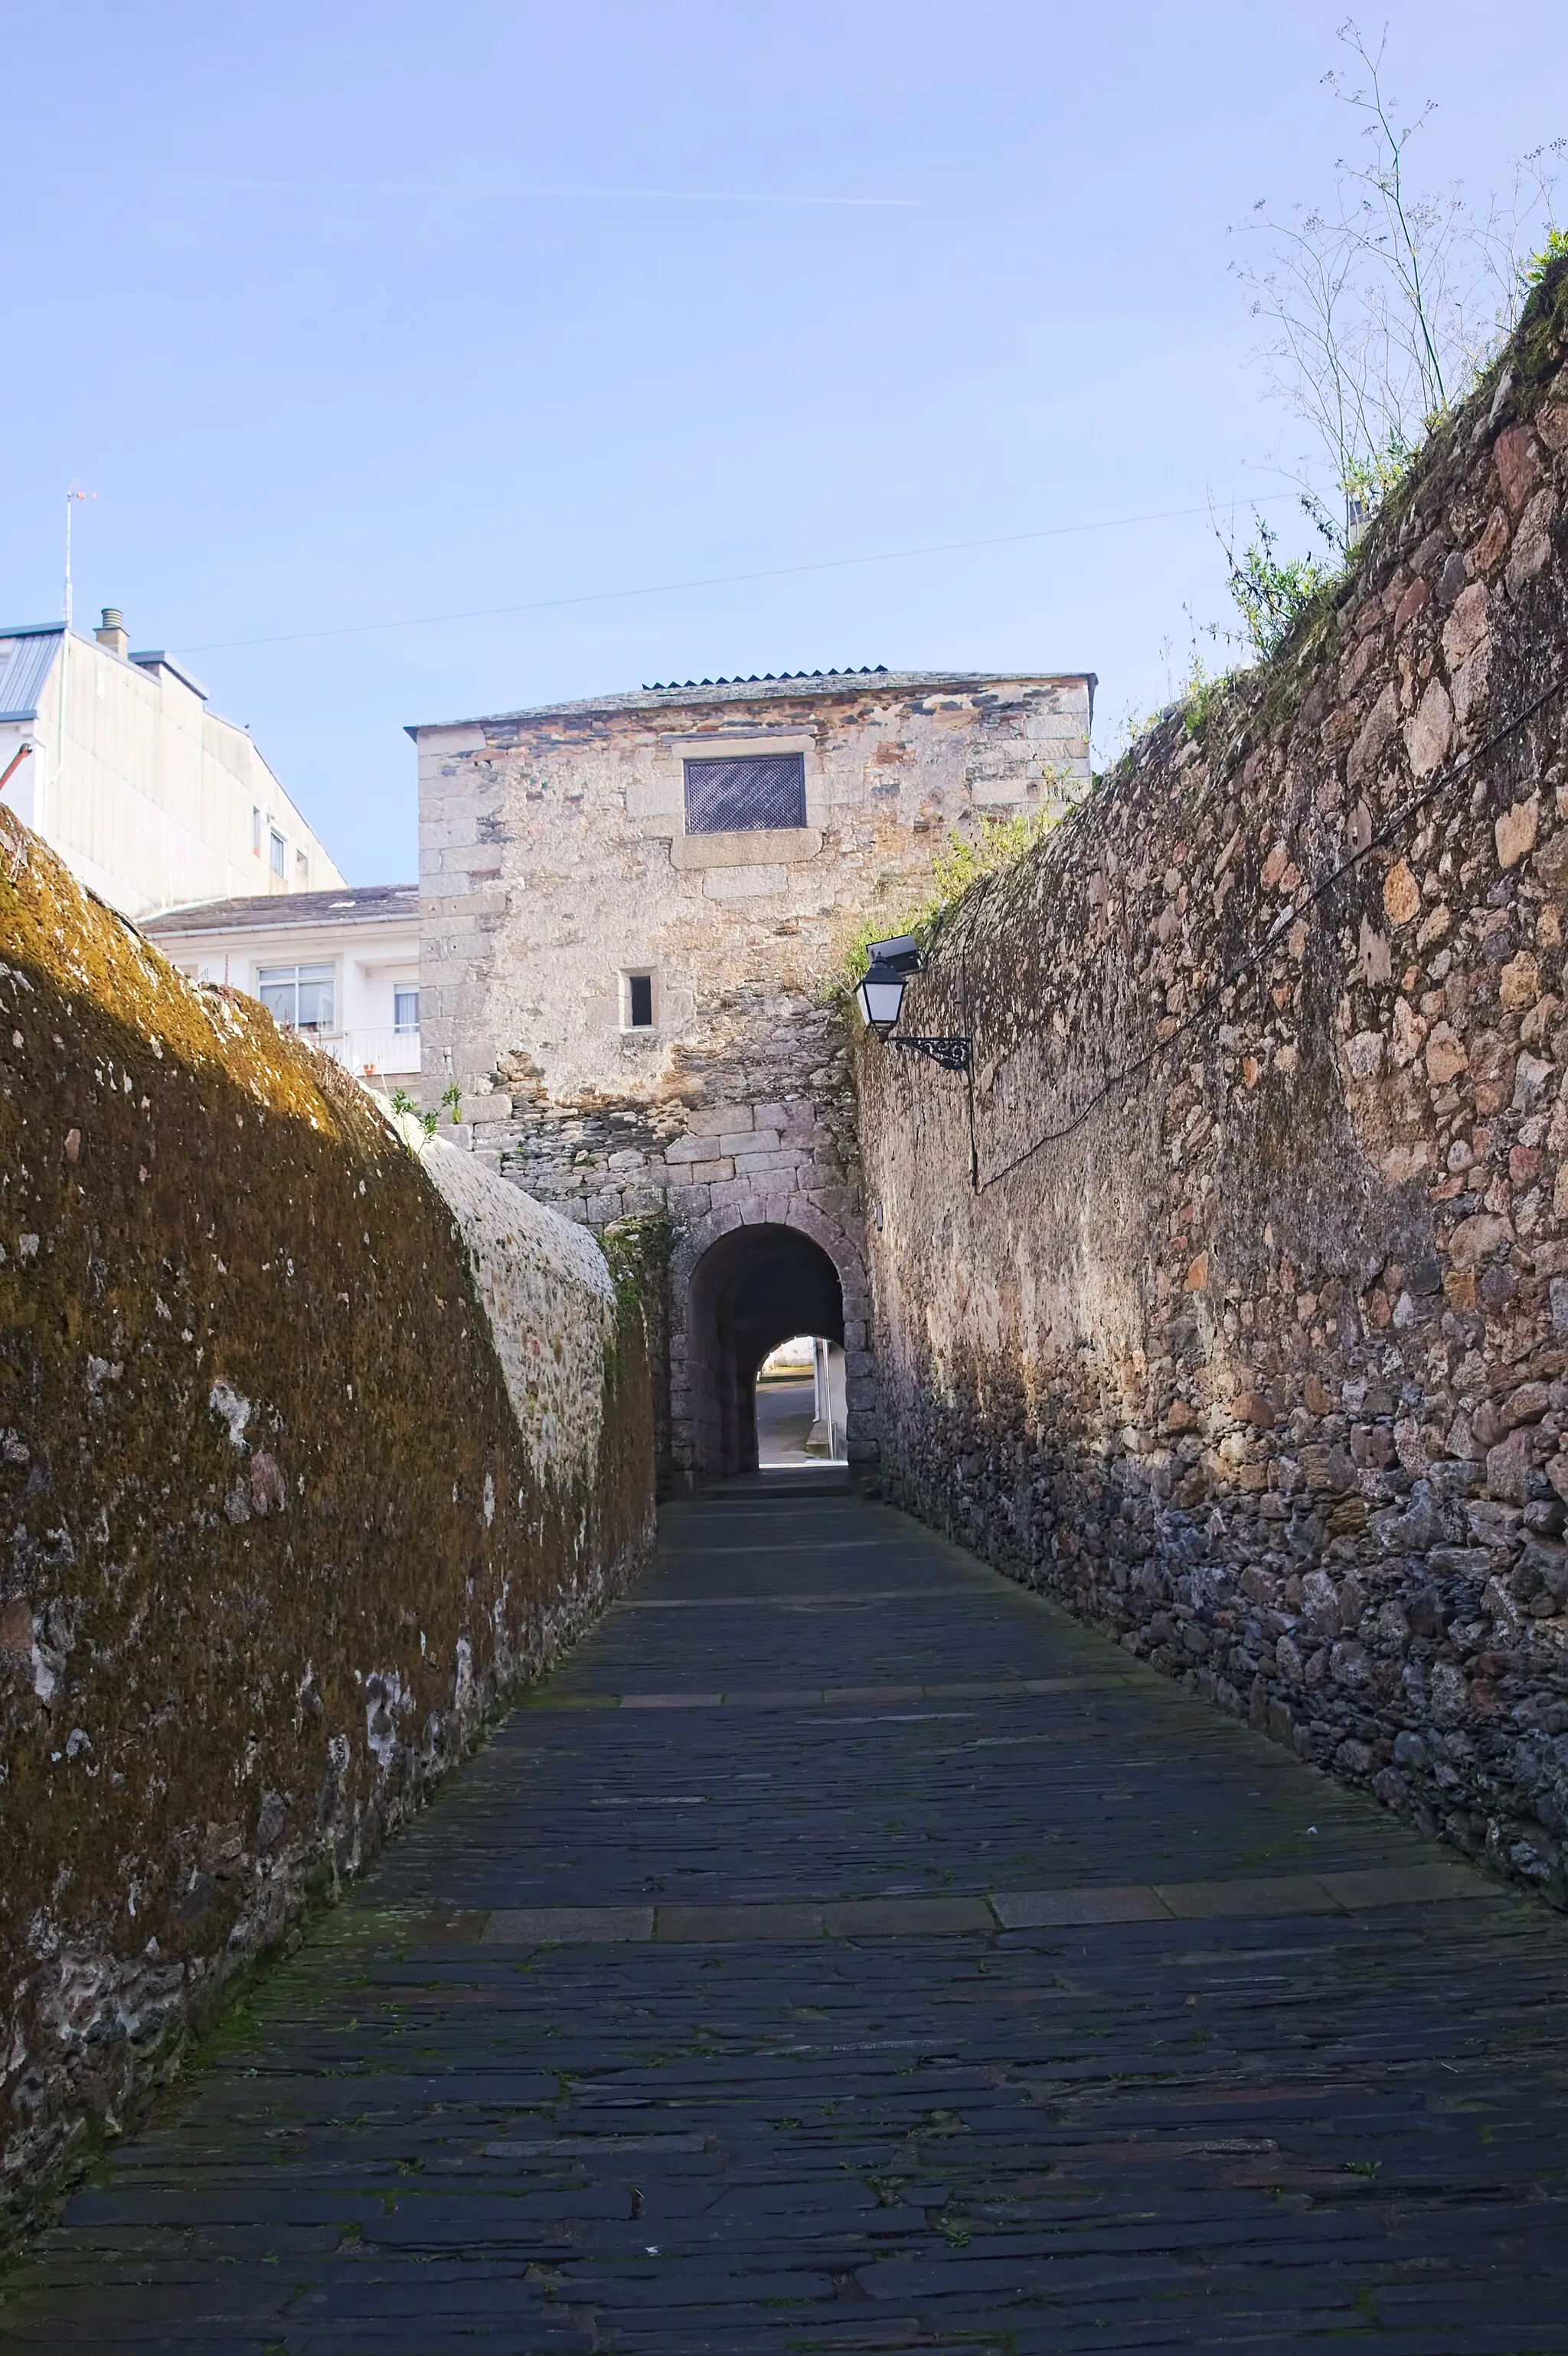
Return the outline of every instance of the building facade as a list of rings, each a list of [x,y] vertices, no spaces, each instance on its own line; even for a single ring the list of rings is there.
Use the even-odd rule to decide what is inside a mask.
[[[424,1089],[430,1105],[455,1086],[472,1146],[527,1191],[597,1227],[630,1215],[667,1210],[674,1223],[670,1308],[670,1453],[677,1476],[699,1480],[756,1462],[752,1385],[763,1358],[784,1338],[805,1332],[844,1347],[846,1443],[851,1462],[876,1454],[876,1397],[857,1151],[837,980],[850,941],[868,923],[894,931],[928,885],[934,852],[987,819],[1064,809],[1086,787],[1093,678],[882,672],[664,685],[605,700],[412,730],[420,755]]]
[[[0,769],[6,801],[99,896],[134,920],[164,909],[236,897],[318,891],[343,883],[339,871],[243,729],[208,711],[205,691],[182,663],[163,651],[131,652],[119,610],[108,607],[93,640],[55,623],[0,630]]]
[[[415,1094],[421,1065],[419,892],[413,884],[234,898],[147,919],[141,930],[196,981],[229,987],[261,1000],[284,1027],[296,1030],[383,1095],[400,1084]]]

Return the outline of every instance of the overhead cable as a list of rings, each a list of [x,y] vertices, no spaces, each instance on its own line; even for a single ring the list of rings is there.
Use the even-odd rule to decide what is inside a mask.
[[[1421,791],[1406,798],[1363,846],[1355,849],[1275,919],[1263,941],[1242,954],[1176,1023],[1165,1040],[1157,1040],[1100,1085],[1069,1119],[1047,1130],[997,1168],[973,1181],[976,1194],[997,1183],[1048,1147],[1074,1134],[1106,1098],[1141,1074],[1216,1006],[1222,993],[1271,957],[1283,936],[1378,849],[1386,848],[1399,830],[1429,803],[1466,778],[1503,743],[1521,730],[1568,685],[1567,669],[1479,745]]]
[[[243,640],[204,642],[182,647],[187,655],[286,644],[297,644],[379,632],[427,627],[679,593],[715,586],[735,585],[934,555],[994,548],[1211,514],[1213,503],[948,543],[936,543],[746,572],[535,600],[512,605],[270,635]],[[1254,506],[1298,497],[1295,492],[1263,495],[1247,502]]]

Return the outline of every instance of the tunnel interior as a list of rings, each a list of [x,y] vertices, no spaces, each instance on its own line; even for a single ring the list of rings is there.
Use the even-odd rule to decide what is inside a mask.
[[[842,1344],[844,1337],[843,1293],[838,1273],[830,1257],[809,1237],[783,1225],[757,1225],[738,1228],[710,1246],[692,1275],[688,1330],[695,1472],[709,1480],[758,1468],[754,1383],[762,1361],[780,1344],[804,1333]]]

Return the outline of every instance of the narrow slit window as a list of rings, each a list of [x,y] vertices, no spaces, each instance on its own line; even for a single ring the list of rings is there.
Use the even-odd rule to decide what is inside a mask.
[[[281,879],[286,876],[286,846],[284,837],[274,829],[270,832],[271,872]]]
[[[788,830],[803,829],[806,823],[804,755],[796,753],[687,759],[684,764],[686,823],[688,833],[753,830]]]
[[[653,980],[651,974],[629,974],[626,978],[627,1009],[627,1028],[653,1027]]]

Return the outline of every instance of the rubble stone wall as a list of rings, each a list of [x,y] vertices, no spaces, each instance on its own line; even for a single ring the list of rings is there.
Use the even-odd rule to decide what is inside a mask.
[[[443,1143],[416,1153],[359,1088],[247,1000],[196,988],[113,913],[87,896],[36,836],[0,815],[0,2229],[16,2222],[96,2129],[123,2122],[247,1965],[290,1939],[311,1900],[330,1895],[475,1740],[495,1705],[543,1665],[627,1580],[652,1540],[653,1451],[649,1370],[634,1238],[616,1237],[618,1282],[592,1238]]]
[[[1568,1899],[1568,272],[1538,289],[1512,349],[1382,512],[1344,582],[1282,652],[1211,710],[1169,717],[1040,851],[961,903],[911,994],[907,1028],[975,1033],[974,1087],[861,1039],[856,1056],[890,1480],[898,1496],[1018,1576],[1051,1590],[1204,1697],[1563,1903]]]
[[[528,1193],[592,1226],[665,1211],[676,1239],[669,1326],[672,1453],[681,1472],[697,1462],[705,1415],[690,1371],[703,1357],[688,1329],[688,1282],[703,1249],[745,1223],[795,1229],[828,1252],[844,1286],[850,1453],[874,1456],[876,1396],[860,1226],[859,1161],[841,1023],[827,994],[851,931],[883,909],[891,926],[927,884],[935,850],[987,817],[1066,807],[1087,782],[1090,680],[853,674],[804,680],[720,682],[419,731],[422,904],[421,1022],[429,1102],[455,1084],[462,1139]],[[683,803],[686,758],[783,750],[802,755],[807,825],[781,830],[688,833]],[[625,975],[650,977],[655,1022],[638,1029],[626,1021]]]

